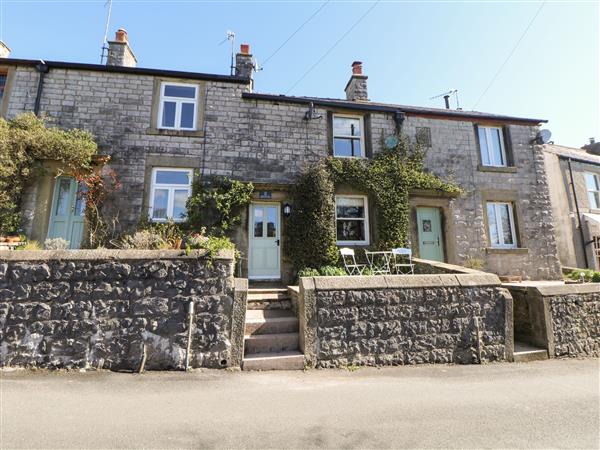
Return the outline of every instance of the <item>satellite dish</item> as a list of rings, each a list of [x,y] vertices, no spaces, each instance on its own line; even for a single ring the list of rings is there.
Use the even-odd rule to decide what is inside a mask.
[[[392,149],[396,148],[399,143],[399,141],[398,137],[394,135],[391,135],[386,138],[385,139],[384,144],[387,149]]]
[[[552,134],[551,134],[550,130],[545,129],[541,129],[538,133],[536,137],[536,143],[541,144],[545,144],[549,142]]]

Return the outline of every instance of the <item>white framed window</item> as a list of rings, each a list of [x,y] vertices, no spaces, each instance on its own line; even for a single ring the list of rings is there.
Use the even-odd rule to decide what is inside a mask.
[[[513,213],[513,204],[506,202],[487,202],[487,209],[490,243],[492,247],[503,248],[517,248],[517,243]]]
[[[193,169],[165,168],[154,168],[152,172],[152,179],[149,203],[149,216],[152,221],[160,222],[172,219],[176,222],[184,221],[187,215],[186,203],[191,193],[191,187],[193,176]]]
[[[333,133],[333,153],[335,157],[356,157],[361,158],[365,156],[364,133],[364,122],[362,117],[346,115],[333,115],[332,131]]]
[[[589,207],[592,209],[600,209],[600,186],[597,175],[592,173],[585,173],[586,188],[588,193]]]
[[[199,90],[197,85],[166,82],[162,82],[160,90],[160,101],[157,127],[162,129],[183,130],[196,130],[196,119]]]
[[[481,161],[483,166],[507,167],[507,162],[503,130],[501,127],[490,127],[478,126],[478,137],[481,154]]]
[[[343,196],[336,196],[335,200],[336,212],[336,237],[338,245],[369,245],[368,212],[368,200],[366,196],[352,195],[345,195]]]

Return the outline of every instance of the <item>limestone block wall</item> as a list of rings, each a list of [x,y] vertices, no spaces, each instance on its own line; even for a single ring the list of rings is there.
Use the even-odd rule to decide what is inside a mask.
[[[410,275],[362,277],[318,277],[301,279],[299,302],[300,340],[307,362],[315,367],[332,367],[352,365],[390,365],[428,363],[460,363],[465,364],[495,361],[512,360],[513,345],[512,336],[512,299],[509,292],[500,287],[498,276],[480,273],[472,274]]]
[[[138,370],[143,361],[146,369],[184,369],[188,344],[190,367],[222,367],[239,366],[241,360],[245,314],[247,284],[233,279],[233,255],[225,253],[211,259],[201,252],[194,252],[188,256],[179,251],[145,251],[104,250],[100,251],[25,251],[0,253],[0,366],[56,368],[101,368],[115,370]],[[190,341],[188,341],[190,303],[194,304]]]
[[[548,285],[530,286],[526,287],[512,286],[508,287],[514,299],[514,307],[515,313],[514,320],[515,338],[548,349],[549,357],[600,357],[600,284],[591,283],[588,284]]]

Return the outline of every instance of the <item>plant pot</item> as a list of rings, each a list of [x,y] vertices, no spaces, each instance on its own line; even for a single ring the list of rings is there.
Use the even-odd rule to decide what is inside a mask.
[[[2,236],[0,236],[0,242],[6,242],[6,237]]]
[[[180,249],[182,245],[183,240],[180,238],[178,239],[174,239],[172,242],[173,248],[176,249]]]
[[[20,237],[18,236],[9,236],[6,238],[6,242],[11,243],[17,243],[21,241]]]

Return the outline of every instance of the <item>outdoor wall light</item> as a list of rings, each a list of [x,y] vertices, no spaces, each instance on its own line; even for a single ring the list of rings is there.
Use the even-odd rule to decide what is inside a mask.
[[[283,214],[286,218],[290,216],[292,211],[292,208],[290,204],[289,203],[285,203],[283,207]]]

